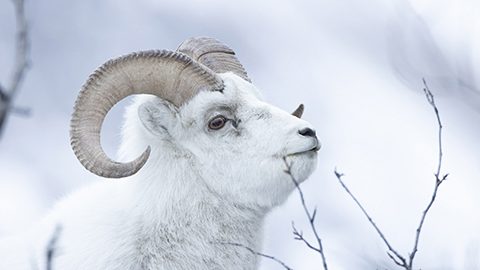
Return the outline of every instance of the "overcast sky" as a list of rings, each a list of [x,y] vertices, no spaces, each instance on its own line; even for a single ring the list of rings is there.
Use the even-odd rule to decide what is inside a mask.
[[[436,98],[444,126],[444,172],[450,173],[449,180],[442,185],[437,200],[426,221],[417,258],[417,266],[423,269],[480,269],[480,104],[480,3],[468,0],[372,1],[343,0],[339,1],[188,1],[120,0],[26,1],[31,38],[31,66],[15,104],[32,110],[30,118],[11,116],[0,142],[0,235],[21,230],[43,215],[62,196],[95,181],[104,181],[87,172],[75,158],[70,148],[68,133],[70,115],[78,90],[91,72],[108,59],[134,51],[149,49],[175,49],[185,39],[192,36],[211,36],[223,41],[235,50],[254,83],[262,90],[267,101],[290,112],[301,102],[307,107],[303,117],[315,126],[323,147],[319,154],[318,170],[302,185],[309,206],[318,206],[317,224],[331,269],[372,269],[395,268],[385,255],[386,248],[361,213],[339,185],[333,173],[335,167],[346,175],[344,179],[369,211],[395,247],[405,254],[412,248],[416,225],[432,193],[437,159],[437,128],[435,116],[422,93],[422,77],[427,80]],[[287,203],[274,211],[267,220],[264,252],[282,259],[296,269],[320,269],[320,257],[292,239],[291,221],[310,235],[297,194],[292,194]],[[4,86],[9,81],[12,67],[15,24],[12,3],[0,1],[0,81]],[[114,157],[118,144],[124,101],[110,112],[102,132],[102,141],[107,153]],[[281,269],[278,265],[264,260],[261,269]]]

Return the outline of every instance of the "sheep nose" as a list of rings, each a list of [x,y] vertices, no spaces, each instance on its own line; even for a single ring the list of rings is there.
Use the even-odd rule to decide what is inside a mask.
[[[307,127],[307,128],[300,129],[298,132],[300,135],[305,136],[312,137],[316,138],[316,134],[315,130],[312,129]]]

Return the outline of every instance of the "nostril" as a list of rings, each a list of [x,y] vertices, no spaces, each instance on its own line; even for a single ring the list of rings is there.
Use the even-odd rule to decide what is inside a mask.
[[[310,128],[304,128],[300,130],[299,129],[298,133],[303,136],[316,137],[316,133],[315,130],[314,130]]]

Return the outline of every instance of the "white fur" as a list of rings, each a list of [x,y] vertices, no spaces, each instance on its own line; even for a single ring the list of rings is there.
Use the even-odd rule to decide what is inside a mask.
[[[298,181],[303,181],[312,173],[316,164],[316,152],[308,151],[317,145],[316,139],[299,135],[298,131],[310,124],[262,101],[258,91],[254,86],[234,74],[220,74],[226,86],[223,92],[202,92],[180,108],[153,96],[138,96],[126,112],[122,143],[119,151],[121,160],[132,160],[150,144],[152,153],[146,165],[136,175],[120,180],[103,180],[76,193],[61,201],[43,223],[26,235],[23,242],[17,238],[18,249],[1,247],[7,241],[0,242],[0,269],[32,269],[32,263],[43,269],[47,244],[57,226],[61,228],[55,250],[54,269],[161,269],[165,270],[180,269],[210,270],[215,269],[257,269],[258,258],[245,249],[227,243],[238,243],[261,251],[262,229],[263,219],[269,210],[285,201],[294,188],[292,181],[284,171],[285,167],[282,157],[287,156],[287,160],[292,163],[292,173]],[[221,130],[208,130],[208,120],[219,113],[231,119]],[[10,257],[20,257],[16,265],[5,265]]]

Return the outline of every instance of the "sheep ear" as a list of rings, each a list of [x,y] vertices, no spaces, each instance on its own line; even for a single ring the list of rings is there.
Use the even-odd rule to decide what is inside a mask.
[[[153,102],[152,101],[146,102],[140,105],[138,109],[138,115],[144,127],[152,134],[157,135],[170,136],[169,130],[174,124],[176,120],[177,111],[174,105],[166,101],[162,100],[161,101]]]

